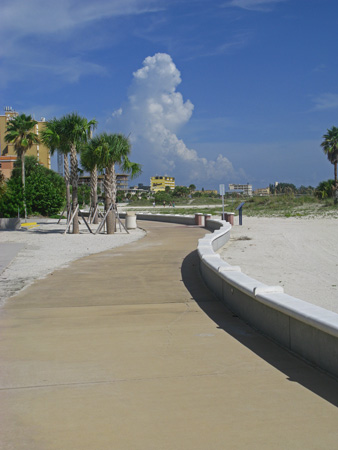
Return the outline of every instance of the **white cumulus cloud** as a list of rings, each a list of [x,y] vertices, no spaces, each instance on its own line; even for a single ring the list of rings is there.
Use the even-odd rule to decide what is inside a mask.
[[[135,150],[138,155],[142,154],[143,164],[152,170],[154,174],[172,174],[183,183],[187,181],[198,184],[221,180],[225,177],[234,174],[234,170],[230,161],[224,156],[220,154],[215,160],[210,160],[199,155],[196,150],[188,148],[184,142],[177,135],[179,129],[187,123],[192,115],[194,107],[190,100],[184,101],[181,93],[176,90],[181,81],[181,75],[169,54],[159,53],[148,57],[143,62],[143,66],[134,73],[127,104],[113,113],[113,120],[117,121],[124,132],[129,133]]]

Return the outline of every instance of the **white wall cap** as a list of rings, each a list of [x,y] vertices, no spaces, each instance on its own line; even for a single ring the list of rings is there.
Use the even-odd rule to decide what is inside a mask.
[[[234,266],[230,265],[224,266],[223,265],[219,267],[218,270],[220,273],[225,272],[233,271],[236,272],[241,272],[241,270],[240,266]]]
[[[220,256],[217,254],[203,254],[201,259],[206,262],[209,263],[214,263],[216,261],[218,262],[217,267],[217,271],[219,266],[219,261],[221,260]]]
[[[241,272],[233,271],[225,271],[219,273],[222,278],[230,285],[245,293],[250,295],[250,296],[254,297],[253,292],[258,287],[265,287],[266,285],[248,276]]]
[[[217,256],[213,251],[213,250],[208,247],[200,247],[197,249],[200,259],[202,260],[207,256]]]
[[[211,246],[211,243],[212,241],[211,237],[203,237],[205,238],[200,238],[198,241],[198,245],[207,245]]]
[[[284,293],[284,291],[283,287],[279,286],[261,286],[254,288],[253,292],[255,296],[263,294],[276,293]]]
[[[338,338],[338,314],[321,307],[312,304],[300,299],[291,296],[287,294],[269,293],[257,295],[257,300],[301,322],[306,323],[318,329],[328,333]]]
[[[204,243],[198,245],[197,250],[199,250],[203,252],[203,251],[210,252],[214,254],[215,254],[215,253],[212,248],[212,246]]]

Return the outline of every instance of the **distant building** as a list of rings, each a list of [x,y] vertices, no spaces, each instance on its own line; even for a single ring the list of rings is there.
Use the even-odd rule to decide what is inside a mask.
[[[229,188],[231,192],[233,190],[241,192],[245,195],[252,196],[252,185],[248,184],[229,184]]]
[[[150,191],[150,185],[145,185],[142,183],[138,183],[138,189],[146,191]]]
[[[172,190],[176,189],[175,188],[175,177],[161,176],[150,177],[150,190],[153,192],[164,191],[167,186]]]
[[[116,174],[116,178],[117,188],[118,191],[123,191],[127,192],[129,187],[129,175],[127,174]],[[90,175],[82,175],[80,176],[79,177],[79,185],[83,185],[84,184],[90,186]],[[104,190],[104,176],[99,174],[98,179],[98,186],[102,193]]]
[[[254,191],[253,192],[254,195],[265,196],[269,196],[270,194],[270,189],[268,186],[267,188],[263,188],[257,189]]]
[[[10,178],[17,156],[14,148],[14,144],[9,144],[5,142],[5,138],[8,122],[13,118],[19,115],[17,112],[10,107],[5,107],[5,114],[0,116],[0,169],[6,178]],[[41,164],[50,169],[51,165],[50,151],[44,144],[41,143],[37,144],[33,144],[26,153],[27,156],[35,156]],[[41,119],[34,128],[34,132],[38,135],[42,131],[46,124],[45,118],[41,118]]]
[[[218,192],[217,190],[205,190],[203,191],[193,191],[196,192],[202,192],[204,194],[216,194],[217,196]]]
[[[128,191],[129,187],[129,175],[127,174],[116,174],[117,191],[118,190],[124,191]]]

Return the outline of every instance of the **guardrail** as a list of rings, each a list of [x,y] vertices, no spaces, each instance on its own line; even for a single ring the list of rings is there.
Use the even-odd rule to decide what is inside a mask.
[[[215,252],[226,244],[230,238],[231,225],[224,221],[212,219],[206,219],[206,228],[214,232],[199,239],[197,248],[200,261],[200,270],[205,283],[228,308],[252,326],[276,341],[312,364],[338,377],[338,314],[286,294],[281,286],[269,286],[254,279],[242,273],[239,266],[233,266],[221,259],[220,255]],[[137,218],[141,220],[151,220],[191,225],[195,224],[194,216],[169,215],[161,214],[144,214],[137,214]]]

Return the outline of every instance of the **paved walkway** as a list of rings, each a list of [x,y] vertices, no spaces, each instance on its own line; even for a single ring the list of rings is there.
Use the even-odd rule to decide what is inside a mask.
[[[24,244],[20,243],[0,243],[0,275],[3,271],[10,263],[24,246]]]
[[[312,368],[255,332],[226,310],[206,289],[199,276],[195,249],[198,238],[205,234],[204,230],[177,225],[144,222],[148,237],[132,244],[82,259],[36,283],[8,302],[0,314],[1,339],[0,344],[1,379],[0,402],[0,449],[59,450],[139,450],[300,449],[338,449],[338,382]]]

